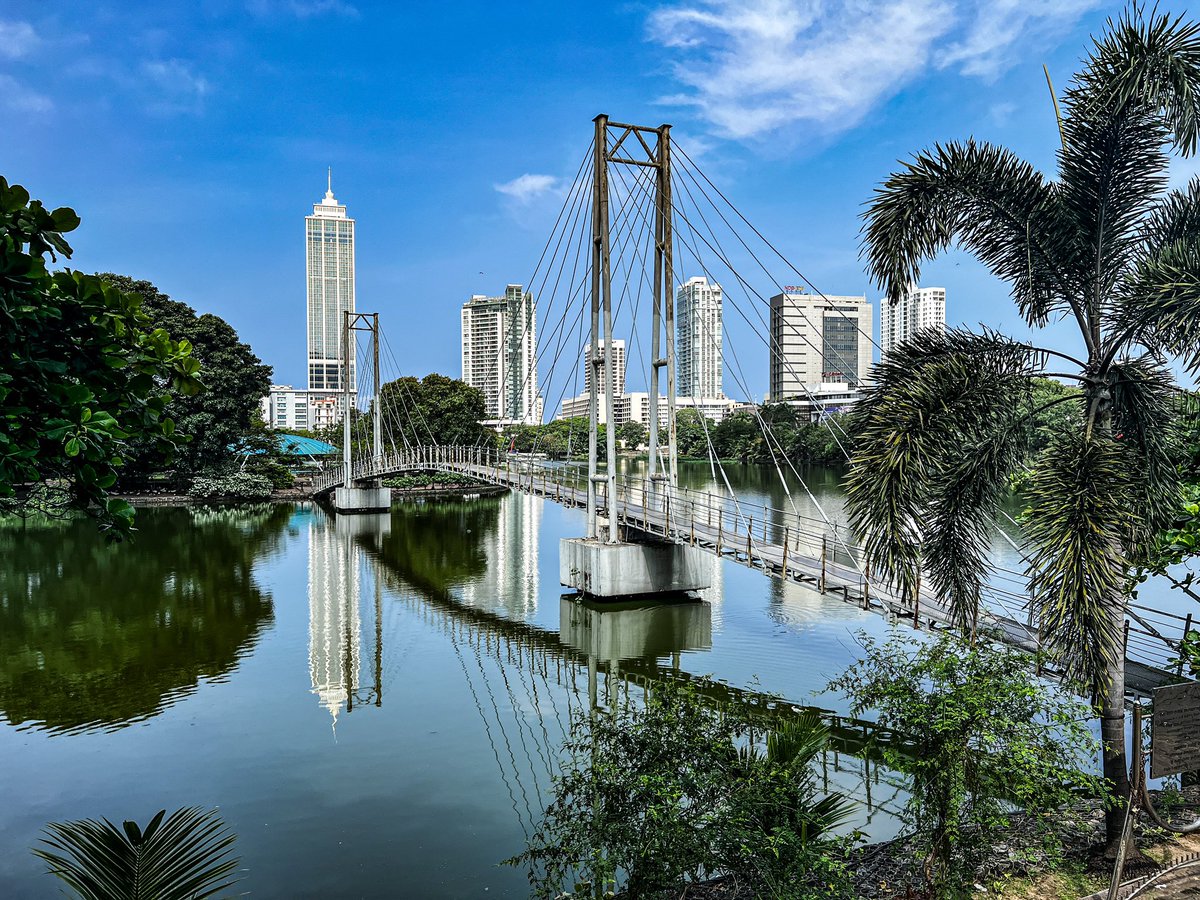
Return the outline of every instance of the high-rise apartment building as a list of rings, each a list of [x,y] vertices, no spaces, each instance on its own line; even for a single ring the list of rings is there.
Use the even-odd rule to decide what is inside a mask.
[[[614,373],[614,395],[620,395],[625,392],[626,380],[626,365],[627,361],[626,342],[622,339],[614,339],[612,349]],[[602,361],[599,367],[600,378],[598,389],[600,394],[604,394],[607,389],[607,378],[605,366],[603,361],[606,357],[606,342],[602,340],[598,342],[598,351]],[[588,348],[584,348],[580,363],[584,374],[584,396],[589,396],[591,388],[592,366],[588,364]]]
[[[944,333],[946,321],[945,289],[940,287],[921,288],[913,287],[898,302],[892,303],[885,298],[880,301],[880,341],[882,353],[886,354],[897,345],[915,336],[918,331],[933,329]]]
[[[536,366],[536,306],[534,297],[520,285],[509,284],[501,297],[474,295],[461,308],[461,324],[462,380],[483,391],[488,418],[494,423],[540,424],[542,418]]]
[[[677,355],[677,395],[685,397],[712,398],[723,398],[722,330],[722,290],[719,284],[710,284],[704,276],[689,278],[679,289],[676,296]]]
[[[268,395],[260,400],[260,411],[264,422],[268,428],[288,430],[305,429],[310,428],[309,407],[309,397],[307,392],[295,390],[291,385],[272,385]]]
[[[770,400],[781,401],[804,398],[816,392],[821,385],[844,384],[856,389],[868,376],[872,363],[873,312],[865,296],[814,295],[802,292],[786,292],[770,299]]]
[[[313,206],[313,215],[306,217],[307,315],[307,356],[309,401],[321,407],[323,415],[309,415],[314,427],[318,419],[327,419],[330,408],[335,409],[340,420],[345,386],[342,382],[344,313],[355,310],[355,221],[347,216],[345,206],[338,204],[331,190],[331,176],[324,199]],[[354,389],[354,358],[350,358],[350,388]]]

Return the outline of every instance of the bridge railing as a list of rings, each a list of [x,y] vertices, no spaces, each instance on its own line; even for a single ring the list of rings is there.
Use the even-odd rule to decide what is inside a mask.
[[[722,488],[697,490],[627,473],[617,475],[615,502],[609,503],[606,482],[597,482],[597,502],[601,513],[623,525],[668,539],[698,545],[768,571],[805,575],[822,583],[854,584],[856,595],[865,606],[882,604],[896,614],[917,620],[934,612],[928,605],[922,610],[921,596],[903,601],[889,593],[863,562],[867,556],[854,541],[848,523],[838,517],[819,518],[737,497]],[[459,473],[578,506],[586,503],[587,469],[568,463],[551,463],[536,457],[480,446],[420,446],[354,460],[349,481],[371,480],[402,472],[442,471]],[[1126,621],[1127,656],[1158,669],[1177,668],[1183,638],[1193,622],[1159,611],[1137,606]],[[1001,569],[984,591],[988,619],[1026,625],[1032,642],[1041,643],[1027,611],[1024,573]],[[325,470],[313,480],[313,493],[318,496],[346,482],[342,465]]]

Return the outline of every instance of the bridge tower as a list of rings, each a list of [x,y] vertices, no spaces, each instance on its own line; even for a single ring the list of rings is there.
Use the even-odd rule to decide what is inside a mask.
[[[344,388],[343,443],[343,471],[346,475],[343,486],[336,488],[332,500],[336,513],[359,513],[388,511],[391,505],[391,490],[380,485],[379,479],[357,480],[353,478],[352,439],[352,413],[356,409],[357,385],[352,384],[350,374],[356,347],[355,332],[370,332],[373,359],[372,438],[371,452],[374,460],[383,455],[381,389],[380,378],[379,313],[359,313],[347,310],[344,314],[342,333],[342,383]]]
[[[668,498],[678,481],[676,404],[672,202],[671,198],[670,125],[643,126],[614,122],[602,114],[593,119],[595,130],[593,168],[590,333],[586,363],[590,368],[589,407],[589,441],[586,539],[563,539],[560,549],[560,581],[595,597],[618,597],[697,590],[708,586],[708,568],[689,547],[622,530],[620,520],[614,408],[615,374],[610,251],[609,166],[614,164],[654,169],[654,258],[649,403],[649,490],[658,498]],[[666,473],[659,472],[660,433],[659,404],[663,369],[666,375],[667,427]],[[604,418],[607,423],[605,472],[599,472],[600,373],[604,373]]]

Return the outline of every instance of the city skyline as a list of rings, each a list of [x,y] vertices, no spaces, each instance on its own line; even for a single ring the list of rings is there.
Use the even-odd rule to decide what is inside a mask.
[[[850,20],[835,6],[781,21],[779,33],[732,35],[723,5],[703,28],[683,15],[691,6],[591,7],[574,15],[535,3],[518,11],[485,5],[416,13],[372,4],[253,4],[200,10],[175,5],[81,8],[69,18],[44,5],[17,2],[0,15],[13,37],[0,57],[13,133],[0,150],[0,169],[52,206],[72,205],[83,217],[70,266],[148,278],[170,295],[226,318],[274,369],[274,382],[305,387],[304,324],[294,312],[304,294],[303,251],[295,237],[296,214],[331,165],[356,219],[371,224],[356,237],[358,305],[378,311],[410,373],[455,372],[459,337],[448,327],[464,297],[510,281],[527,285],[598,111],[630,121],[672,122],[675,139],[821,291],[878,297],[858,259],[860,205],[907,154],[938,141],[974,137],[1000,142],[1051,172],[1058,133],[1041,66],[1045,61],[1057,87],[1066,84],[1088,35],[1114,7],[1068,4],[1058,12],[1014,10],[1015,27],[987,29],[988,7],[954,3],[945,17],[872,44],[869,21]],[[944,286],[955,299],[951,324],[987,324],[1019,338],[1029,335],[1003,285],[957,249],[927,265],[922,282]],[[727,329],[745,359],[747,383],[766,387],[769,365],[746,324],[728,314]],[[455,63],[500,41],[531,43],[540,51],[483,73]],[[753,59],[779,76],[777,90],[718,91],[746,74]],[[68,71],[55,62],[65,46],[79,47],[79,68]],[[851,46],[866,49],[868,59],[840,68]],[[839,82],[847,102],[828,102],[830,81]],[[407,34],[411,52],[393,53],[396,34]],[[1177,184],[1191,174],[1185,163],[1172,177]],[[338,78],[315,79],[312,72],[337,70]],[[1056,325],[1065,346],[1077,338]],[[538,140],[512,140],[512,128]]]

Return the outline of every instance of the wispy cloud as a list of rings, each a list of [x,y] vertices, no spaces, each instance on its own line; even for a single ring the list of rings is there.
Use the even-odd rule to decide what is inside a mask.
[[[560,180],[556,177],[551,175],[526,173],[508,182],[494,185],[495,190],[521,204],[525,205],[548,194],[558,194],[561,190]]]
[[[306,19],[329,15],[340,16],[348,18],[358,18],[360,13],[356,6],[342,0],[252,0],[246,5],[252,14],[265,17],[270,16],[287,15],[302,19]]]
[[[171,58],[164,60],[153,60],[142,63],[140,70],[146,85],[151,89],[150,111],[162,113],[197,112],[202,109],[204,98],[210,93],[211,87],[206,78],[196,72],[192,65],[184,60]]]
[[[672,74],[683,90],[660,98],[665,104],[693,106],[721,135],[737,139],[759,138],[791,125],[812,124],[830,134],[856,125],[871,109],[918,79],[931,68],[951,68],[965,75],[993,79],[1018,59],[1017,44],[1050,39],[1071,27],[1096,0],[824,0],[687,0],[652,12],[647,23],[649,39],[673,51]]]
[[[41,39],[31,24],[24,21],[0,21],[0,58],[11,59],[18,59],[27,56],[41,43]]]
[[[0,74],[0,108],[13,112],[32,113],[45,113],[51,111],[55,105],[48,96],[41,94],[9,75]]]

